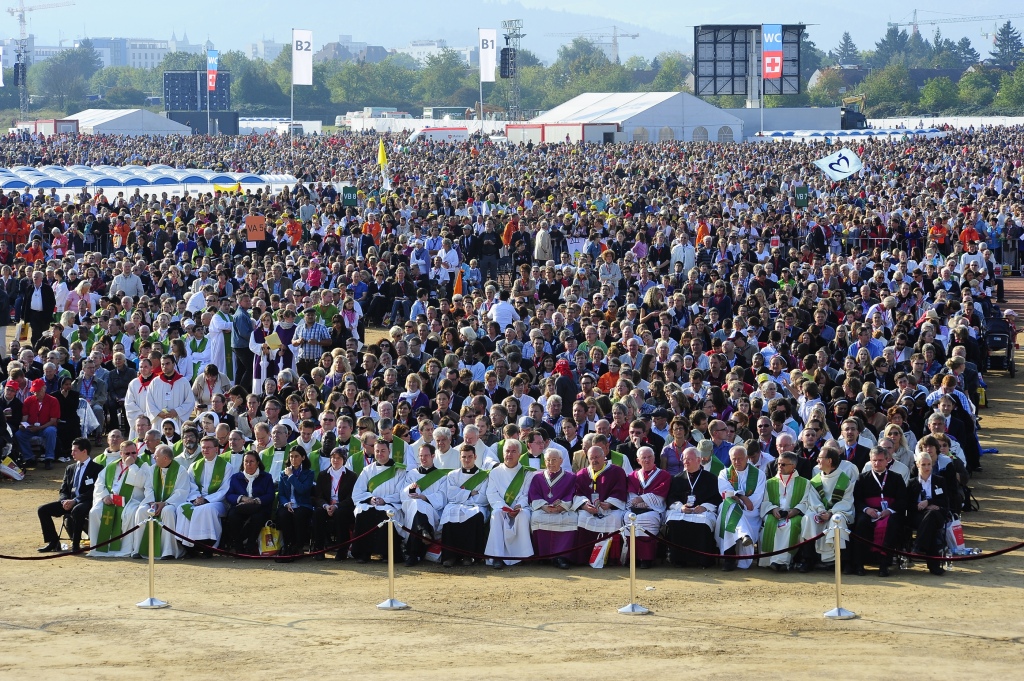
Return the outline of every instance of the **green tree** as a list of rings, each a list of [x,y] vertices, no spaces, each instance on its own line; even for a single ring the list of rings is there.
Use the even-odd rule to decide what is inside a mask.
[[[996,92],[993,82],[994,78],[991,70],[979,68],[965,74],[958,83],[958,97],[964,105],[977,108],[985,107],[992,103]]]
[[[908,62],[908,66],[915,68],[925,68],[930,66],[930,62],[934,52],[932,44],[922,37],[921,32],[913,32],[907,42],[907,48],[906,53]]]
[[[453,50],[446,48],[435,54],[428,56],[424,68],[418,72],[418,80],[413,92],[430,104],[443,104],[450,101],[455,92],[461,87],[463,77],[469,68],[459,55]]]
[[[632,55],[624,62],[623,67],[629,71],[644,71],[649,70],[650,65],[646,59],[640,55]]]
[[[665,52],[657,56],[657,61],[660,66],[656,75],[649,87],[649,91],[656,92],[681,91],[686,88],[686,77],[690,71],[689,59],[678,52]]]
[[[998,92],[993,103],[997,107],[1017,112],[1024,111],[1024,61],[1016,67],[1012,74],[1006,74],[1002,76]]]
[[[605,70],[612,64],[603,51],[591,41],[585,38],[575,38],[570,44],[561,46],[558,51],[558,57],[549,70],[549,76],[553,84],[558,88],[564,88],[573,89],[581,81],[597,71]]]
[[[943,112],[956,106],[959,102],[959,92],[957,86],[947,77],[941,77],[928,80],[920,91],[920,104],[923,110],[930,112]]]
[[[996,32],[993,49],[990,53],[990,61],[995,65],[1008,70],[1014,69],[1024,58],[1024,42],[1019,31],[1014,28],[1008,20]]]
[[[981,59],[980,55],[974,48],[969,38],[963,36],[956,44],[955,51],[963,68],[966,68],[974,65],[980,63]]]
[[[827,57],[826,53],[815,46],[815,44],[805,33],[801,41],[800,46],[801,78],[808,78],[816,71],[820,69]]]
[[[156,70],[160,72],[171,70],[206,70],[206,58],[205,54],[195,54],[177,51],[167,53]]]
[[[131,87],[114,87],[107,90],[103,95],[104,101],[116,107],[143,106],[147,96],[145,92]]]
[[[905,30],[900,30],[898,26],[890,26],[882,39],[877,42],[872,60],[872,66],[879,69],[886,67],[896,58],[907,54],[910,38]]]
[[[84,80],[88,80],[97,72],[103,68],[102,59],[100,55],[94,48],[91,40],[87,39],[83,39],[76,48],[68,51],[72,53],[68,57],[76,62]]]
[[[843,94],[839,91],[846,85],[840,69],[830,68],[822,71],[815,83],[814,87],[809,87],[808,92],[811,104],[820,107],[837,106]]]
[[[906,66],[901,62],[897,62],[873,72],[862,82],[860,89],[867,98],[869,112],[875,114],[887,114],[904,112],[909,110],[908,105],[916,103],[918,96],[917,90],[910,81],[909,72]]]
[[[835,49],[831,51],[829,56],[833,59],[836,64],[841,65],[847,64],[851,65],[859,63],[860,53],[848,31],[843,33],[840,44]]]

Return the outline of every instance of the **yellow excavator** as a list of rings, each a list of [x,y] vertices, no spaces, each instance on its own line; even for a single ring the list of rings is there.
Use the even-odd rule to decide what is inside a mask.
[[[866,117],[864,113],[866,105],[866,95],[860,94],[842,98],[841,117],[841,126],[843,130],[863,129],[867,128]]]

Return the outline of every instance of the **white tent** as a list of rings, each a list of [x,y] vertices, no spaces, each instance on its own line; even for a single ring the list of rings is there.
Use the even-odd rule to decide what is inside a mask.
[[[191,135],[191,128],[149,111],[141,109],[124,109],[120,110],[102,109],[88,109],[67,118],[78,120],[80,134],[101,134],[139,136],[160,135]]]
[[[617,124],[627,141],[655,142],[676,140],[689,141],[743,141],[743,120],[690,94],[679,92],[653,92],[649,93],[584,93],[531,120],[530,124],[552,125],[569,123],[592,124]]]

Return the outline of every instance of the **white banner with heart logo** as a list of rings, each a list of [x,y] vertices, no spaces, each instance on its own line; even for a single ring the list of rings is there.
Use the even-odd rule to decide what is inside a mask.
[[[848,149],[844,148],[839,151],[824,158],[815,161],[814,165],[824,172],[828,177],[834,181],[840,181],[849,177],[862,169],[862,162],[855,153]]]

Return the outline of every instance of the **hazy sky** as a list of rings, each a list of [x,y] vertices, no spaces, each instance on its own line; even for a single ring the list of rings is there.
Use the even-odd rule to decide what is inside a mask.
[[[518,0],[514,2],[453,0],[431,3],[413,0],[367,3],[344,3],[310,0],[290,6],[267,0],[253,0],[244,4],[186,0],[168,3],[136,2],[125,0],[75,0],[75,6],[29,12],[29,31],[43,44],[56,44],[59,37],[107,36],[169,38],[172,30],[180,37],[186,31],[191,42],[202,42],[208,37],[221,49],[247,49],[250,43],[264,36],[287,42],[292,27],[313,29],[315,49],[344,33],[369,43],[398,48],[413,39],[446,38],[453,45],[474,42],[476,26],[495,25],[498,18],[526,18],[526,48],[535,40],[540,53],[550,53],[552,40],[544,33],[583,30],[620,22],[640,27],[643,39],[622,41],[623,59],[636,52],[649,57],[672,42],[690,51],[694,25],[710,23],[806,23],[810,38],[824,51],[836,46],[844,30],[849,30],[858,48],[869,48],[884,34],[886,21],[908,21],[913,8],[888,1],[789,3],[777,12],[763,9],[770,3],[738,0],[731,2],[675,2],[648,0]],[[1018,2],[982,0],[972,1],[934,0],[919,12],[919,19],[973,15],[1024,14],[1024,5]],[[980,32],[992,30],[994,20],[983,22],[941,24],[945,36],[953,38],[969,37],[984,56],[990,49]],[[0,37],[17,36],[17,20],[5,13],[0,18]],[[922,33],[931,37],[936,26],[922,25]],[[555,14],[551,12],[569,12],[586,17]],[[1015,26],[1024,27],[1023,18],[1014,20]],[[38,4],[37,0],[27,0],[26,5]]]

